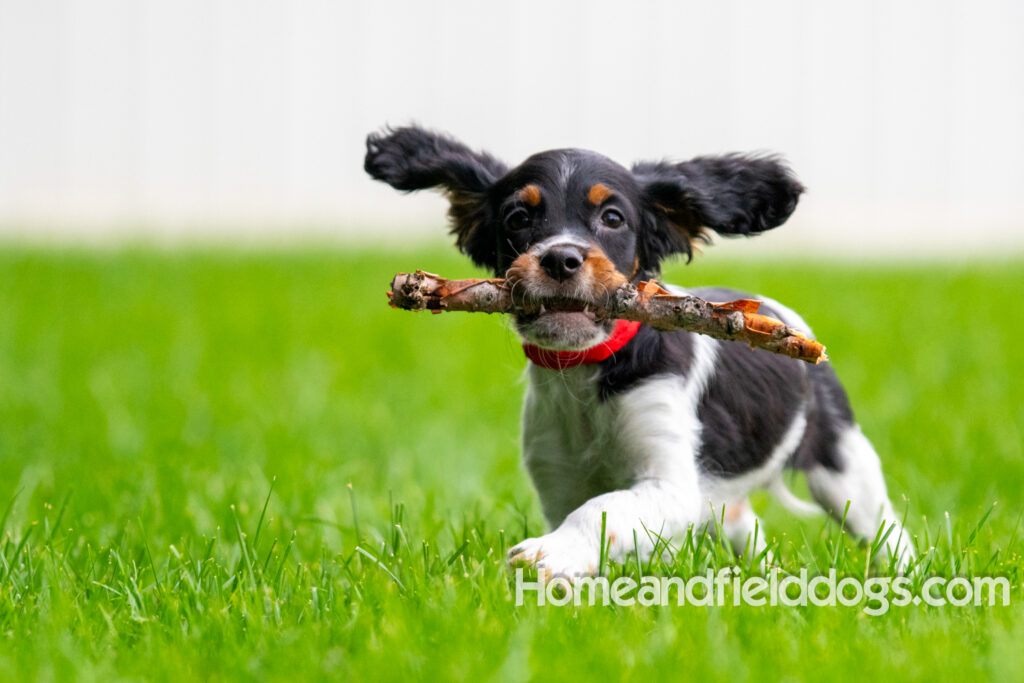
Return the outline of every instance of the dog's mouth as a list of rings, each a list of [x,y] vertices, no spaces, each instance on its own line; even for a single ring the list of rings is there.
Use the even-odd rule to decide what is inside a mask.
[[[547,298],[539,306],[539,310],[532,315],[542,315],[562,313],[572,313],[581,314],[588,317],[592,320],[597,320],[597,315],[593,309],[596,308],[596,304],[588,300],[568,298]]]
[[[583,302],[566,301],[554,306],[546,306],[544,311],[536,313],[516,316],[515,321],[516,329],[526,342],[552,350],[583,350],[605,341],[612,332],[614,322],[607,319],[601,319],[592,311],[586,310]]]
[[[567,281],[559,282],[547,276],[532,254],[524,254],[514,262],[507,275],[514,296],[524,301],[534,300],[529,312],[515,316],[515,327],[526,343],[552,350],[577,351],[592,347],[608,339],[614,328],[615,321],[601,316],[598,312],[613,290],[626,280],[599,250],[593,249],[588,252],[580,275]]]

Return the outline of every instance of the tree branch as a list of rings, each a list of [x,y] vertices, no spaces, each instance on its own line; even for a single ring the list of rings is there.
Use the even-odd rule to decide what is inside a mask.
[[[653,282],[643,282],[638,285],[623,284],[610,291],[603,301],[585,303],[598,317],[639,321],[662,331],[685,330],[724,340],[733,340],[816,364],[828,360],[822,344],[780,321],[757,313],[760,302],[746,299],[717,304],[689,295],[674,295]],[[391,307],[414,311],[429,310],[433,312],[456,311],[526,315],[540,312],[545,306],[556,302],[564,311],[567,305],[583,310],[584,302],[515,297],[504,279],[476,279],[450,280],[422,271],[398,273],[393,280],[388,295]]]

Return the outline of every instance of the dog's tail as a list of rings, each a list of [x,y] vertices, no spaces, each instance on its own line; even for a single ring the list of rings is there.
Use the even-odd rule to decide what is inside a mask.
[[[767,489],[776,499],[782,505],[795,515],[803,517],[815,517],[823,514],[823,510],[815,504],[808,502],[796,497],[786,486],[781,476],[768,485]]]

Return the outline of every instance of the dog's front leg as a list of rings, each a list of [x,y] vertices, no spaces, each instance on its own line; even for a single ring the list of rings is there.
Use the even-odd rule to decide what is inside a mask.
[[[526,455],[549,521],[558,526],[546,535],[525,540],[509,551],[510,563],[535,565],[543,577],[590,575],[597,571],[601,550],[602,515],[606,516],[605,541],[609,547],[609,558],[620,560],[637,549],[642,559],[648,557],[659,539],[679,538],[691,526],[705,519],[696,461],[700,430],[696,405],[703,387],[692,379],[672,376],[651,379],[610,403],[608,439],[613,442],[611,458],[622,479],[633,482],[629,487],[578,500],[571,510],[558,510],[577,488],[566,483],[572,481],[568,467],[551,465],[567,462],[565,448],[559,449],[557,421],[546,422],[545,411],[526,411]]]
[[[649,557],[659,539],[677,538],[686,532],[689,526],[700,522],[699,495],[691,487],[667,480],[651,479],[639,482],[629,489],[614,491],[597,496],[570,513],[555,530],[543,536],[527,539],[510,550],[509,561],[513,564],[534,565],[544,580],[557,575],[571,577],[596,574],[601,552],[602,517],[605,517],[605,540],[610,558],[620,560],[636,549],[643,560]]]

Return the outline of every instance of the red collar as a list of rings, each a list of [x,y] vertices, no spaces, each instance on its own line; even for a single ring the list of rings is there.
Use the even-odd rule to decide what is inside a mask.
[[[531,344],[523,344],[524,352],[528,359],[538,366],[550,369],[560,370],[585,364],[592,364],[602,362],[624,347],[637,333],[642,323],[638,322],[618,319],[611,335],[606,341],[584,350],[574,351],[557,351],[545,349]]]

